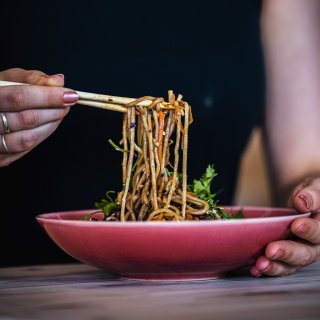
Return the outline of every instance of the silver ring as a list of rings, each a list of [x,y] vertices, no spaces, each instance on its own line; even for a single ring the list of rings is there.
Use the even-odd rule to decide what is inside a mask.
[[[10,154],[10,152],[7,146],[5,139],[5,135],[2,135],[1,140],[4,148],[7,153]]]
[[[1,112],[0,114],[2,122],[5,132],[6,133],[10,133],[10,129],[8,123],[7,118],[4,112]]]

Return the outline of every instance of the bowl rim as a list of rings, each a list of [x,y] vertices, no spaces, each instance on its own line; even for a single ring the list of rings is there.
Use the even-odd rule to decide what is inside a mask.
[[[109,223],[105,221],[85,221],[66,219],[60,219],[56,216],[59,215],[71,214],[78,215],[83,212],[93,211],[97,209],[79,209],[59,211],[43,213],[36,215],[35,218],[38,222],[49,223],[56,223],[65,225],[99,227],[103,226],[108,227],[121,227],[125,228],[132,227],[140,227],[147,226],[145,227],[156,226],[162,227],[187,226],[203,226],[212,225],[210,226],[225,224],[232,225],[236,224],[267,223],[285,221],[290,221],[299,218],[305,218],[310,216],[312,212],[303,213],[297,212],[294,208],[278,207],[252,206],[245,206],[231,205],[223,207],[228,208],[238,208],[254,210],[269,210],[274,211],[278,210],[290,212],[290,211],[295,212],[295,214],[289,215],[282,215],[271,217],[247,218],[242,219],[220,220],[189,221],[142,221],[131,221],[125,222],[117,221],[113,221]]]

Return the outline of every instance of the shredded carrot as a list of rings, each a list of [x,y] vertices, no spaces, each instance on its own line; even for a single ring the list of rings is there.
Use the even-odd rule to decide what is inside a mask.
[[[193,216],[191,214],[187,214],[187,220],[193,220]]]
[[[188,194],[192,196],[196,197],[198,196],[194,193],[190,191],[187,191],[187,195]]]
[[[162,221],[163,217],[164,217],[163,213],[161,213],[157,216],[158,217],[152,220],[153,221]]]

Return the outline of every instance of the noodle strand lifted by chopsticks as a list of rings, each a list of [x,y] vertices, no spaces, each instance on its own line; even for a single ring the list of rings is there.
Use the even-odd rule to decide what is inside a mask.
[[[171,89],[168,93],[168,103],[162,98],[142,97],[125,106],[129,111],[123,116],[122,137],[121,144],[123,145],[122,176],[123,187],[117,198],[121,208],[119,219],[114,213],[108,220],[133,221],[167,221],[174,220],[179,221],[192,219],[197,220],[199,216],[208,210],[208,203],[187,191],[187,162],[189,126],[192,121],[191,108],[187,102],[183,101],[180,94],[177,99]],[[136,106],[141,101],[152,101],[148,106]],[[178,161],[182,152],[182,164]]]

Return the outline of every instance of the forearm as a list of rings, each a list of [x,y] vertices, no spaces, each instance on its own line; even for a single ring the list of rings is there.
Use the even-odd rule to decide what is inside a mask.
[[[295,184],[310,175],[320,174],[320,27],[320,0],[266,0],[263,4],[261,27],[266,69],[266,103],[265,126],[267,142],[267,149],[273,176],[274,189],[278,200],[284,204],[291,189]]]

